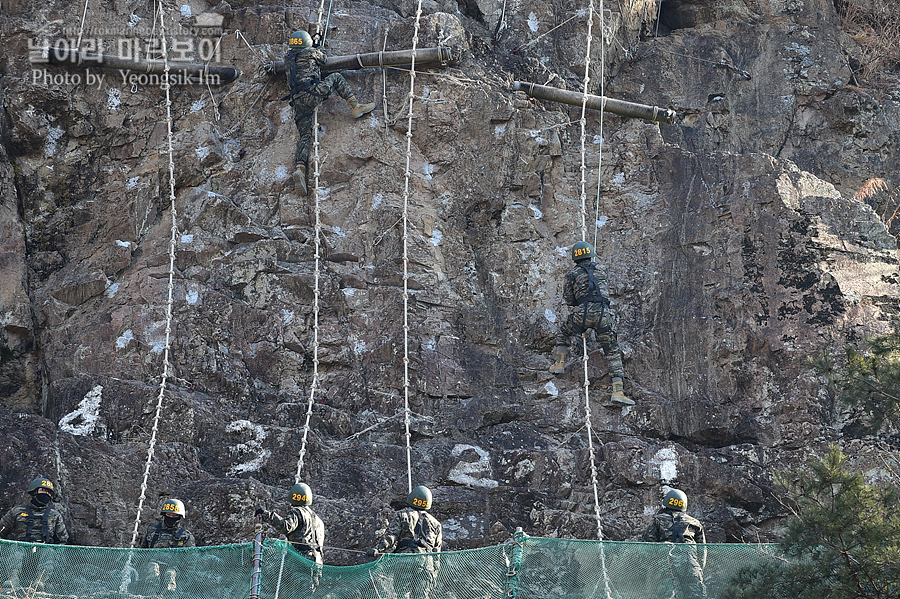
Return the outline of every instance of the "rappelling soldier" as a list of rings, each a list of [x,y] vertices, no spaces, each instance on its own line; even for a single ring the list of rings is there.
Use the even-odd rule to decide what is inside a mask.
[[[259,507],[254,514],[273,527],[286,538],[301,555],[316,565],[311,572],[310,587],[313,591],[317,587],[323,563],[323,551],[325,535],[325,527],[323,522],[310,506],[313,498],[311,488],[306,483],[296,483],[291,487],[289,494],[290,510],[284,518],[275,512]]]
[[[672,570],[671,575],[675,588],[675,599],[703,599],[707,597],[702,570],[706,562],[706,547],[701,547],[702,559],[698,554],[697,543],[705,545],[706,539],[702,523],[686,513],[688,499],[685,493],[677,489],[670,489],[665,495],[662,501],[662,508],[655,516],[643,534],[642,540],[646,542],[664,542],[682,545],[673,549],[670,563]]]
[[[183,526],[183,522],[186,517],[186,508],[181,500],[173,498],[168,498],[163,501],[160,513],[161,519],[155,524],[149,526],[142,539],[141,548],[150,549],[170,549],[196,546],[194,536]],[[167,594],[172,594],[177,588],[175,564],[154,560],[148,562],[144,570],[143,582],[151,588],[146,589],[152,594],[156,594],[152,587],[160,585]]]
[[[65,544],[68,540],[68,533],[61,514],[53,505],[56,494],[56,488],[53,482],[43,477],[38,477],[31,482],[27,490],[30,500],[9,510],[0,520],[0,538],[33,543],[50,544]],[[5,581],[0,587],[0,592],[14,591],[20,584],[20,580],[28,579],[27,584],[33,584],[40,586],[50,581],[55,560],[53,554],[46,552],[10,551],[5,563],[0,563],[0,579]]]
[[[353,118],[358,118],[373,111],[375,103],[360,104],[357,100],[345,78],[339,73],[333,73],[321,78],[321,67],[326,63],[326,54],[322,49],[314,46],[310,34],[302,29],[291,34],[288,44],[290,49],[284,58],[287,80],[290,91],[289,98],[294,111],[294,118],[299,134],[295,155],[296,165],[293,177],[296,192],[300,195],[307,196],[308,190],[306,181],[308,161],[313,142],[313,110],[334,92],[349,104]]]
[[[571,255],[576,266],[566,274],[563,292],[564,299],[567,305],[576,307],[562,324],[556,338],[556,347],[553,355],[555,362],[550,369],[550,373],[559,374],[565,372],[565,362],[569,344],[569,340],[572,335],[580,335],[589,329],[593,329],[607,358],[612,379],[612,401],[623,405],[635,405],[633,401],[624,394],[623,384],[624,372],[621,353],[613,326],[616,317],[610,309],[608,285],[608,275],[604,268],[598,268],[593,261],[594,249],[590,243],[583,241],[573,244]]]
[[[442,546],[442,524],[428,512],[432,506],[432,493],[426,486],[418,486],[410,492],[407,498],[407,507],[397,512],[385,533],[367,553],[371,556],[376,556],[382,553],[398,553],[429,554],[440,553]],[[414,571],[395,575],[394,580],[395,595],[400,599],[426,599],[434,587],[439,567],[438,557],[432,555],[420,557],[416,562]]]

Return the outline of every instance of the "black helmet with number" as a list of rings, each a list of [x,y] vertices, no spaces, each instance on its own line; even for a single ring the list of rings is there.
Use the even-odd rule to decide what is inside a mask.
[[[300,506],[309,506],[312,502],[312,494],[311,489],[306,483],[297,483],[290,488],[290,501],[291,505]]]
[[[663,498],[662,504],[663,508],[675,511],[685,512],[687,509],[687,504],[688,500],[687,496],[683,491],[676,489],[670,489]]]
[[[303,49],[313,47],[313,42],[311,36],[306,30],[299,30],[294,32],[290,35],[288,43],[289,47],[298,49],[303,48]]]
[[[429,488],[420,485],[413,489],[409,494],[407,498],[407,502],[408,506],[421,510],[427,510],[431,508],[432,504],[432,494]]]
[[[30,484],[27,491],[30,496],[35,496],[40,489],[42,489],[50,493],[51,497],[55,498],[56,494],[55,485],[49,479],[42,477],[37,477]]]
[[[577,263],[586,260],[591,260],[594,255],[594,249],[591,244],[585,241],[580,241],[573,245],[571,253],[573,261]]]
[[[179,516],[185,519],[186,515],[186,510],[183,502],[178,499],[169,498],[164,500],[160,511],[161,515]]]

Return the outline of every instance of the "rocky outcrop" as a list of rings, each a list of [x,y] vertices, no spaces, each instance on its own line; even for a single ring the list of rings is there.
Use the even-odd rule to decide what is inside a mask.
[[[897,461],[897,452],[875,439],[850,440],[844,411],[808,367],[806,358],[890,329],[900,302],[896,241],[874,210],[850,197],[868,179],[896,171],[895,100],[872,103],[851,79],[849,39],[835,24],[834,7],[822,2],[675,2],[655,3],[627,2],[593,23],[616,40],[592,43],[592,91],[623,99],[672,107],[681,115],[673,127],[588,115],[582,192],[580,109],[531,100],[510,90],[513,79],[578,89],[584,76],[585,22],[576,5],[426,2],[418,45],[451,45],[458,59],[450,66],[418,73],[411,143],[407,240],[402,238],[409,78],[399,71],[347,73],[360,98],[381,103],[369,117],[354,122],[344,104],[329,99],[320,111],[320,255],[317,261],[314,204],[292,190],[294,125],[283,80],[265,75],[261,62],[281,56],[285,33],[315,20],[313,6],[285,8],[236,1],[214,5],[193,1],[180,11],[180,25],[222,21],[217,60],[244,73],[229,87],[171,86],[177,218],[172,329],[165,334],[171,222],[164,90],[100,70],[80,71],[28,63],[28,42],[74,24],[68,5],[10,3],[3,27],[11,48],[0,69],[6,117],[0,161],[0,353],[0,420],[9,442],[0,461],[0,495],[12,503],[30,478],[40,473],[60,480],[63,510],[76,543],[122,545],[129,541],[168,342],[171,365],[147,496],[151,514],[160,496],[174,494],[187,502],[192,530],[204,545],[249,538],[255,505],[281,505],[295,474],[315,365],[318,376],[302,475],[312,486],[333,547],[364,549],[405,494],[403,248],[408,247],[408,362],[413,479],[431,486],[450,549],[495,543],[518,525],[533,535],[591,537],[596,535],[581,361],[574,358],[564,376],[548,374],[554,333],[565,313],[560,280],[583,222],[610,277],[632,408],[608,409],[606,359],[590,342],[587,368],[605,536],[636,540],[667,485],[685,489],[712,542],[775,538],[783,512],[770,487],[773,469],[798,464],[831,441],[844,442],[862,470]],[[354,2],[331,16],[328,42],[331,55],[407,47],[412,37],[414,5]],[[114,3],[90,10],[86,28],[136,29],[153,17]],[[330,549],[328,563],[352,563],[357,555]],[[56,82],[66,74],[81,73],[81,83]]]

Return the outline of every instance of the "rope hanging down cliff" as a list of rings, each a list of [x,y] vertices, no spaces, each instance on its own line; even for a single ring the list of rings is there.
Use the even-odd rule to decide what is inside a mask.
[[[314,295],[313,310],[313,373],[303,431],[300,450],[298,454],[297,468],[295,476],[295,483],[301,482],[301,474],[305,457],[311,416],[318,384],[318,353],[319,345],[318,341],[319,331],[318,321],[319,313],[321,247],[320,246],[321,224],[319,184],[320,171],[318,129],[318,105],[313,110],[313,166],[314,180],[313,189],[315,220],[314,234],[315,240]],[[324,0],[320,0],[316,28],[316,36],[322,39],[322,18],[324,10]]]
[[[581,178],[581,239],[586,242],[586,225],[587,207],[586,184],[586,119],[587,101],[589,93],[590,76],[592,28],[594,13],[594,1],[588,0],[587,28],[582,107],[580,122]],[[585,415],[585,424],[589,454],[592,487],[598,540],[603,540],[602,524],[599,505],[599,495],[591,419],[590,396],[590,382],[588,372],[587,330],[582,335]],[[606,597],[612,599],[609,577],[606,564],[605,553],[602,549],[600,553]],[[603,22],[604,18],[603,7],[603,0],[600,0],[601,36],[601,52],[603,47]],[[601,60],[601,82],[603,81],[605,64]],[[601,173],[598,166],[598,180]],[[595,220],[595,239],[596,237],[596,218]]]
[[[153,460],[159,421],[169,373],[169,358],[174,284],[175,256],[177,233],[177,219],[173,151],[173,142],[170,86],[169,82],[169,67],[165,34],[164,12],[161,0],[159,6],[162,49],[165,77],[163,87],[166,97],[166,110],[170,201],[171,233],[169,245],[169,266],[167,290],[168,294],[166,311],[165,342],[163,350],[163,369],[146,462],[130,548],[134,548],[137,540],[143,506],[145,500],[150,467]]]
[[[408,219],[411,148],[412,130],[414,113],[413,108],[415,93],[415,53],[418,41],[422,8],[422,0],[418,0],[412,43],[410,74],[410,89],[408,95],[408,119],[405,172],[404,196],[403,201],[403,229],[402,233],[403,247],[403,303],[404,309],[403,322],[404,344],[404,376],[403,380],[404,388],[404,418],[407,464],[408,492],[413,490],[412,477],[410,419],[411,411],[409,405],[409,355],[408,340],[409,326],[408,291],[409,267],[408,244]]]

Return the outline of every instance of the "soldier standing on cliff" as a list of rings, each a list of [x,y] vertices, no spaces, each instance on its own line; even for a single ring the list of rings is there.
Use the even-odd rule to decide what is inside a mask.
[[[580,335],[589,329],[593,329],[607,358],[612,379],[612,388],[611,401],[626,405],[636,405],[633,401],[624,394],[623,384],[624,372],[621,353],[613,325],[616,316],[609,308],[608,276],[605,269],[597,268],[593,261],[594,250],[590,243],[582,241],[573,245],[571,254],[576,266],[565,275],[563,295],[567,305],[577,307],[561,325],[556,338],[556,347],[553,355],[555,362],[550,369],[550,373],[559,374],[565,372],[565,362],[569,344],[569,338],[573,335]]]
[[[0,538],[33,543],[52,544],[65,544],[69,538],[61,513],[51,504],[56,496],[56,489],[52,481],[43,477],[37,477],[30,483],[27,492],[31,497],[30,501],[12,508],[0,520]],[[52,576],[55,562],[53,553],[26,551],[22,550],[11,551],[4,563],[0,564],[0,580],[4,580],[0,588],[4,593],[8,592],[13,593],[20,584],[20,578],[29,578],[28,584],[43,586]]]
[[[256,509],[255,515],[272,526],[285,537],[302,556],[316,565],[312,568],[309,588],[313,591],[317,587],[323,563],[323,550],[325,534],[325,527],[323,522],[310,506],[312,502],[312,494],[311,489],[306,483],[295,483],[289,491],[289,500],[292,507],[284,518],[274,512],[261,508]]]
[[[326,63],[326,54],[321,48],[314,47],[312,39],[308,32],[299,29],[290,35],[289,42],[290,51],[284,57],[287,80],[290,90],[290,101],[294,111],[294,118],[299,134],[295,153],[296,167],[293,176],[296,192],[304,197],[308,194],[307,180],[308,161],[313,142],[313,111],[333,93],[337,93],[351,108],[352,117],[358,118],[373,111],[375,103],[360,104],[357,100],[345,78],[339,73],[332,73],[324,78],[321,77],[321,67]]]
[[[672,568],[671,574],[675,587],[675,598],[680,599],[705,599],[707,595],[701,564],[706,565],[706,547],[702,548],[702,560],[698,555],[697,542],[705,545],[706,541],[703,525],[696,519],[687,514],[687,495],[679,489],[670,489],[662,500],[662,509],[655,516],[643,534],[642,540],[646,542],[663,542],[676,544],[672,551],[670,563]]]

